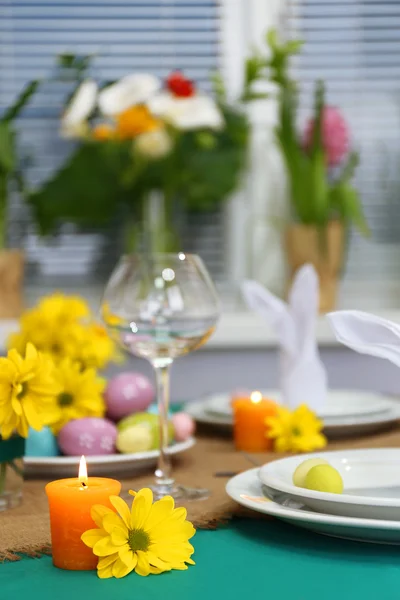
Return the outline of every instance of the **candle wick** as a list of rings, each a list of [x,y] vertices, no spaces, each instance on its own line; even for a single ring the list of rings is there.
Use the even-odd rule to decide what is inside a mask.
[[[87,487],[87,484],[86,483],[82,481],[81,484],[82,487],[85,488]]]

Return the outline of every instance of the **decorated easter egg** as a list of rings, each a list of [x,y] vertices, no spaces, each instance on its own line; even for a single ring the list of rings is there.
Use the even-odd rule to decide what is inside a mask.
[[[139,425],[147,428],[152,438],[151,450],[159,448],[159,420],[157,415],[146,413],[137,413],[127,417],[119,422],[117,426],[120,433],[126,429]],[[174,438],[174,428],[171,420],[168,424],[169,442],[170,444]]]
[[[41,431],[37,431],[31,428],[29,430],[29,434],[25,446],[25,455],[29,457],[54,457],[59,455],[59,451],[56,438],[48,427],[44,427]]]
[[[153,443],[153,435],[148,426],[138,424],[128,427],[118,432],[116,443],[117,450],[122,453],[131,453],[144,452],[152,449]]]
[[[133,373],[125,372],[117,375],[109,380],[105,393],[105,399],[107,407],[107,414],[112,420],[117,421],[133,413],[145,411],[154,399],[155,393],[153,385],[148,378],[139,373]]]
[[[180,412],[172,415],[172,422],[174,429],[174,437],[176,441],[185,441],[194,434],[195,429],[195,425],[194,421],[191,416],[184,412]]]
[[[88,417],[70,421],[60,431],[58,435],[58,445],[63,454],[72,456],[87,455],[107,455],[115,453],[115,444],[117,436],[117,430],[115,425],[107,419],[94,417]]]

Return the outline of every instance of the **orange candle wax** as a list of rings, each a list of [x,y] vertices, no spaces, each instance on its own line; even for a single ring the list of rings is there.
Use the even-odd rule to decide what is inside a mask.
[[[232,400],[232,404],[234,416],[234,440],[236,449],[249,452],[260,452],[267,451],[272,449],[272,440],[266,437],[267,427],[265,423],[266,418],[276,414],[276,403],[271,400],[262,397],[261,392],[254,392],[248,397],[237,397]]]
[[[112,495],[119,495],[121,487],[120,481],[106,478],[89,477],[80,469],[78,478],[71,478],[54,481],[46,485],[46,493],[49,501],[53,564],[57,567],[68,570],[93,570],[97,568],[98,557],[93,554],[92,549],[87,547],[81,540],[81,536],[86,530],[97,528],[90,515],[91,507],[96,504],[100,504],[113,508],[108,498]]]

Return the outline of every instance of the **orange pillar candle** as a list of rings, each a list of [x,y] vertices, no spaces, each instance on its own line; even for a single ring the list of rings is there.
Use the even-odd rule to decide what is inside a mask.
[[[236,449],[249,452],[260,452],[267,451],[272,449],[272,441],[266,436],[267,428],[265,421],[267,417],[272,416],[276,414],[276,403],[268,399],[262,397],[261,392],[254,392],[248,397],[237,397],[232,400],[232,404],[234,416],[234,440]]]
[[[119,495],[121,488],[121,483],[113,479],[93,477],[87,477],[85,460],[82,456],[78,477],[54,481],[46,485],[46,493],[49,501],[53,564],[57,567],[68,570],[93,570],[97,568],[98,557],[93,554],[92,549],[87,547],[81,540],[81,535],[86,531],[96,527],[90,515],[91,507],[96,504],[100,504],[113,508],[108,498],[112,495]]]

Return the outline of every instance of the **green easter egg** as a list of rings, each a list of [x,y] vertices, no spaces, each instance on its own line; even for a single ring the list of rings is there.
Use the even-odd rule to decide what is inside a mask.
[[[142,412],[133,414],[126,417],[119,422],[117,426],[119,433],[130,427],[139,425],[147,427],[152,437],[152,444],[150,449],[159,449],[159,422],[158,415],[149,413]],[[168,435],[169,445],[174,440],[174,428],[172,422],[168,421]]]
[[[298,466],[294,472],[292,480],[294,485],[297,487],[305,487],[305,480],[309,470],[315,466],[323,464],[328,464],[327,461],[321,458],[312,458],[304,461],[300,464]]]
[[[151,432],[148,427],[140,425],[134,425],[118,432],[116,443],[117,450],[122,453],[133,453],[149,451],[152,447],[153,441],[153,437]]]
[[[330,493],[341,494],[343,491],[343,481],[340,473],[335,468],[328,464],[324,465],[318,465],[311,468],[307,474],[305,480],[305,488],[311,490]]]

